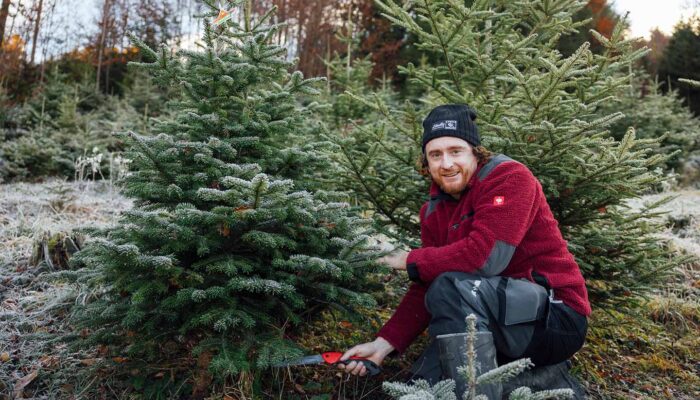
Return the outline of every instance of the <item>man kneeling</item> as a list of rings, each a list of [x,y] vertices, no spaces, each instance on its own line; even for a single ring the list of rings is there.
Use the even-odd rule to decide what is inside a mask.
[[[392,352],[403,352],[427,326],[432,341],[413,366],[414,379],[424,379],[433,383],[445,378],[456,379],[458,396],[465,391],[466,381],[457,372],[457,367],[465,364],[464,348],[465,316],[474,313],[477,317],[476,353],[481,374],[507,361],[527,357],[538,367],[559,363],[569,358],[582,347],[587,329],[587,317],[591,311],[583,277],[559,230],[539,182],[526,166],[504,155],[493,155],[480,144],[475,112],[467,105],[448,104],[434,108],[423,122],[423,164],[432,178],[429,201],[420,209],[422,247],[408,252],[397,252],[381,260],[394,269],[406,270],[412,283],[394,314],[378,333],[376,340],[355,346],[345,352],[342,361],[354,356],[366,357],[379,365]],[[500,399],[502,387],[498,384],[480,386],[477,391],[493,399]],[[359,362],[339,366],[352,374],[366,375],[365,367]]]

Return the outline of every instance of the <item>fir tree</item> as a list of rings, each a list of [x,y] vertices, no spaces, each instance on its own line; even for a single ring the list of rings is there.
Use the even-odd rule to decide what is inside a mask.
[[[696,116],[700,116],[700,89],[691,85],[682,85],[678,83],[681,78],[685,79],[700,80],[700,16],[695,15],[677,24],[667,46],[664,51],[659,67],[659,74],[661,82],[668,82],[667,90],[674,88],[678,89],[687,106],[691,109]]]
[[[371,93],[375,100],[386,108],[401,105],[398,94],[393,91],[389,81],[383,78],[374,88],[370,78],[374,66],[369,57],[351,60],[349,54],[353,54],[349,46],[346,56],[336,54],[327,63],[329,75],[329,83],[326,93],[327,101],[331,106],[323,116],[328,135],[324,137],[334,144],[329,155],[339,166],[332,171],[342,171],[341,180],[336,176],[327,176],[324,182],[327,186],[343,192],[355,201],[366,204],[371,204],[372,208],[382,208],[382,211],[373,215],[376,228],[391,237],[395,231],[383,229],[387,224],[400,225],[400,218],[411,219],[410,215],[395,216],[394,213],[401,213],[405,211],[405,207],[393,209],[393,205],[409,200],[401,198],[402,193],[389,190],[374,190],[387,182],[391,183],[391,177],[405,176],[407,171],[395,169],[396,163],[381,163],[385,168],[381,170],[374,170],[372,162],[379,162],[388,156],[404,156],[403,152],[395,153],[382,146],[384,137],[393,134],[386,129],[385,116],[366,101],[357,98],[356,93]],[[416,227],[406,223],[403,228],[409,230]],[[363,180],[374,180],[373,184],[366,186]],[[409,160],[409,170],[413,170],[413,161]],[[420,178],[419,185],[425,185],[424,181]],[[413,199],[418,203],[422,199]],[[405,86],[412,86],[409,82]]]
[[[623,113],[624,117],[614,122],[609,128],[612,136],[617,140],[621,140],[629,127],[634,127],[636,136],[645,139],[662,138],[653,152],[659,154],[677,154],[668,159],[664,165],[665,169],[678,171],[688,155],[697,150],[700,145],[700,122],[682,102],[678,96],[678,91],[671,91],[664,94],[660,89],[659,84],[650,79],[645,73],[640,71],[631,80],[629,89],[623,91],[613,101],[603,104],[598,111],[603,116],[619,112]]]
[[[332,132],[329,139],[333,141],[336,135],[347,136],[346,133],[354,128],[357,123],[366,124],[373,122],[378,117],[373,108],[346,93],[366,93],[374,91],[386,102],[395,102],[397,97],[392,90],[390,81],[385,77],[381,79],[372,79],[372,71],[376,68],[369,55],[362,58],[356,55],[359,51],[357,39],[338,34],[336,36],[340,42],[347,44],[346,51],[343,55],[337,53],[325,60],[327,76],[327,85],[324,93],[324,104],[331,105],[323,113],[319,113],[327,126],[325,130]]]
[[[304,79],[299,72],[289,73],[284,48],[272,44],[270,39],[280,27],[268,24],[272,10],[257,20],[250,19],[250,1],[242,5],[244,14],[241,25],[232,20],[217,28],[205,21],[203,50],[172,53],[163,45],[157,53],[138,40],[132,39],[151,61],[136,65],[149,71],[160,85],[180,85],[183,95],[169,105],[178,118],[158,124],[156,136],[122,135],[131,144],[127,157],[133,160],[132,173],[125,181],[125,192],[135,200],[135,207],[123,215],[118,224],[104,231],[73,259],[84,268],[82,277],[103,289],[100,296],[74,312],[77,325],[90,331],[82,345],[109,344],[115,355],[124,352],[152,363],[159,359],[184,360],[178,367],[225,377],[264,369],[282,360],[300,355],[300,350],[286,338],[293,328],[329,307],[348,312],[375,304],[373,298],[365,292],[376,252],[366,232],[367,221],[356,218],[346,204],[334,202],[329,193],[298,191],[296,178],[311,170],[305,160],[316,158],[308,138],[299,135],[310,111],[296,103],[298,96],[316,93],[315,80]]]
[[[555,49],[559,38],[576,30],[582,24],[571,19],[586,2],[573,0],[475,1],[470,7],[457,0],[415,0],[402,7],[395,0],[377,1],[389,20],[419,38],[416,47],[441,59],[434,65],[408,65],[400,68],[409,80],[425,89],[423,97],[401,107],[392,106],[377,96],[353,95],[382,115],[379,124],[356,130],[363,141],[341,140],[345,176],[382,222],[385,231],[409,245],[417,245],[420,230],[417,217],[420,205],[427,199],[428,178],[421,175],[419,162],[422,118],[436,105],[448,103],[468,103],[476,109],[483,142],[489,150],[506,154],[528,166],[539,179],[564,236],[588,283],[590,297],[596,306],[623,308],[633,305],[638,298],[630,294],[643,293],[664,277],[664,273],[685,260],[674,256],[654,234],[662,228],[649,221],[656,205],[639,211],[628,210],[624,200],[640,195],[665,179],[660,167],[675,154],[653,154],[660,139],[637,139],[632,128],[619,140],[610,137],[609,127],[624,116],[618,112],[600,116],[599,109],[602,104],[612,101],[629,82],[631,64],[647,52],[635,46],[635,40],[623,38],[622,24],[616,27],[609,38],[590,31],[605,49],[599,54],[592,53],[586,42],[567,58]]]
[[[357,101],[351,97],[346,95],[344,91],[350,91],[356,93],[364,93],[371,90],[370,81],[370,75],[373,65],[368,57],[350,61],[348,56],[342,57],[337,54],[331,59],[326,61],[329,74],[327,78],[329,82],[327,90],[328,101],[332,108],[325,115],[329,117],[329,124],[332,131],[341,131],[349,127],[353,121],[363,119],[372,113],[372,109],[363,103]]]
[[[357,190],[358,178],[346,176],[362,169],[357,165],[353,165],[354,161],[370,157],[379,150],[376,136],[386,134],[381,128],[382,115],[366,103],[355,98],[349,93],[373,93],[384,104],[400,104],[399,95],[394,92],[388,79],[372,82],[371,74],[374,66],[369,57],[352,59],[356,42],[341,36],[341,41],[349,42],[346,55],[335,54],[331,59],[326,61],[328,76],[327,89],[324,93],[325,103],[330,105],[325,113],[319,114],[324,127],[323,131],[328,133],[323,137],[334,144],[327,155],[337,163],[332,171],[346,173],[339,176],[323,174],[324,186],[345,193],[352,203],[371,203],[374,197],[365,190]],[[386,213],[374,214],[373,220],[377,229],[382,232]],[[387,180],[394,171],[386,171]],[[385,193],[390,196],[390,192]]]

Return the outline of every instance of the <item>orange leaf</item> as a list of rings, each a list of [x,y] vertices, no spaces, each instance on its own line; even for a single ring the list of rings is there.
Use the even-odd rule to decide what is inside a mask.
[[[107,355],[109,349],[107,346],[103,345],[99,345],[97,348],[97,350],[98,354],[102,356]]]
[[[342,321],[339,323],[342,328],[349,328],[353,326],[353,324],[348,321]]]
[[[169,283],[172,288],[179,289],[182,287],[176,279],[175,277],[169,279]]]
[[[45,355],[46,356],[42,356],[39,360],[40,364],[44,367],[49,368],[56,366],[59,362],[59,358],[57,356],[53,356]]]
[[[230,229],[227,224],[223,224],[223,225],[219,227],[219,232],[221,236],[225,237],[229,237],[230,235]]]
[[[227,11],[223,9],[222,8],[219,12],[219,14],[215,20],[213,22],[214,25],[216,25],[220,23],[224,18],[228,17],[230,13]]]
[[[294,386],[296,391],[301,394],[306,394],[305,390],[303,388],[301,384],[296,383]]]

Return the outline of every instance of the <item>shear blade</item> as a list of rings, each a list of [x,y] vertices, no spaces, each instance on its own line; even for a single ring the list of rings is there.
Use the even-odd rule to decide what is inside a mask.
[[[291,366],[304,365],[321,364],[325,363],[323,358],[320,354],[318,355],[308,356],[295,360],[278,364],[275,366],[282,367]]]

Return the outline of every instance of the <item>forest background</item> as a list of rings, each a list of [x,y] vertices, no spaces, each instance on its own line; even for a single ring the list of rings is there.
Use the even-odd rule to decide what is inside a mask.
[[[150,61],[144,47],[194,50],[205,28],[199,16],[209,11],[205,4],[192,0],[149,1],[107,0],[98,2],[93,28],[76,26],[70,14],[61,13],[61,0],[2,0],[0,11],[0,177],[3,183],[3,249],[1,278],[4,325],[0,347],[0,396],[50,398],[90,393],[111,398],[139,394],[149,398],[168,392],[167,384],[153,385],[148,381],[168,382],[163,372],[113,372],[129,362],[99,347],[64,358],[67,350],[51,338],[51,334],[71,331],[69,296],[51,299],[62,285],[45,279],[45,275],[72,268],[67,261],[83,244],[78,228],[111,223],[116,214],[133,206],[119,194],[123,178],[129,174],[128,140],[113,133],[135,132],[147,136],[160,133],[161,123],[178,118],[170,102],[178,97],[177,88],[159,85],[148,73],[126,64]],[[674,240],[671,248],[682,259],[667,278],[638,293],[636,287],[593,287],[600,303],[586,348],[576,358],[574,371],[594,398],[696,398],[700,372],[698,330],[700,322],[698,261],[697,208],[693,208],[700,179],[700,88],[680,79],[700,80],[700,18],[693,16],[678,23],[670,37],[655,29],[648,40],[633,41],[634,49],[650,49],[631,66],[626,88],[616,101],[599,106],[607,113],[624,113],[606,128],[610,137],[623,141],[630,126],[636,128],[636,138],[658,140],[652,150],[667,159],[657,165],[660,178],[638,196],[653,202],[674,194],[681,197],[660,207],[658,234]],[[412,63],[427,69],[444,61],[419,45],[419,38],[381,15],[381,9],[372,0],[253,1],[252,14],[259,17],[275,5],[274,22],[286,23],[267,40],[287,49],[283,57],[306,77],[325,77],[326,81],[314,83],[319,95],[297,98],[312,116],[307,127],[341,139],[366,134],[361,127],[373,127],[382,117],[381,103],[396,107],[434,94],[413,83],[399,67]],[[238,375],[238,379],[217,381],[198,366],[188,382],[187,395],[215,398],[237,398],[249,393],[286,393],[287,398],[372,398],[381,394],[375,383],[359,380],[348,381],[334,372],[306,369],[263,382]],[[373,295],[379,303],[366,320],[351,320],[329,311],[297,335],[296,340],[304,349],[344,348],[370,336],[382,319],[386,319],[406,285],[399,277],[383,276],[385,292]],[[301,187],[333,189],[352,194],[344,199],[378,221],[376,228],[400,245],[415,245],[415,221],[401,211],[412,208],[394,199],[373,198],[357,188],[366,185],[362,180],[331,184],[323,175],[296,181]],[[556,46],[564,57],[573,55],[587,41],[593,54],[604,54],[607,45],[589,28],[610,40],[617,27],[625,38],[624,19],[604,0],[591,0],[575,14],[574,21],[588,20],[573,33],[560,37]],[[406,370],[410,356],[388,363],[388,380]],[[355,166],[342,160],[331,160],[341,172]],[[348,143],[330,138],[336,149],[347,149]],[[20,207],[27,197],[37,199],[35,206]],[[245,16],[238,8],[232,17],[243,24]],[[632,199],[630,206],[644,208],[640,199]],[[370,94],[376,93],[381,102],[373,103]],[[81,371],[77,382],[70,369]],[[106,358],[116,369],[105,367]],[[393,203],[391,212],[381,207]],[[141,41],[139,47],[127,34]],[[208,361],[194,358],[194,364]]]

